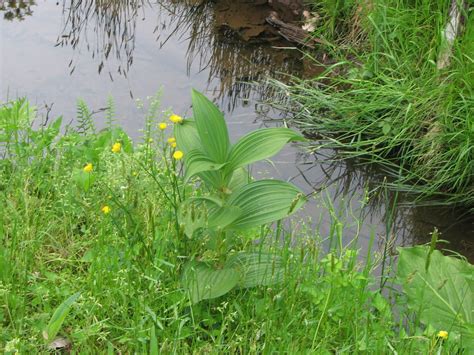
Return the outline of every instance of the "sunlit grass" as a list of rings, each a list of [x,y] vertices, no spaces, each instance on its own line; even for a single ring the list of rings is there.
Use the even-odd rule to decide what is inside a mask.
[[[441,45],[441,34],[446,24],[451,1],[409,3],[404,1],[374,1],[370,8],[364,8],[360,1],[348,1],[338,10],[339,17],[334,19],[329,11],[315,35],[328,36],[327,26],[332,26],[334,20],[339,31],[329,38],[335,46],[325,48],[339,60],[319,76],[308,80],[295,79],[294,85],[276,84],[288,93],[295,122],[308,134],[323,138],[324,145],[336,148],[349,156],[365,157],[367,162],[383,163],[388,174],[394,177],[393,188],[416,194],[421,199],[438,199],[437,203],[452,203],[474,208],[474,100],[473,19],[472,12],[466,12],[465,32],[455,42],[450,66],[439,71],[436,61]],[[350,18],[358,18],[357,30],[364,42],[351,41]],[[315,8],[328,5],[317,2]],[[314,148],[321,147],[318,142]]]
[[[219,298],[192,305],[182,285],[182,269],[190,258],[203,252],[203,244],[186,238],[176,220],[176,203],[192,190],[181,179],[181,163],[170,158],[176,151],[168,142],[172,130],[161,125],[166,118],[161,115],[154,98],[141,142],[132,144],[110,116],[108,129],[97,133],[84,114],[81,134],[70,126],[67,133],[61,134],[57,122],[34,131],[30,124],[35,112],[23,101],[2,107],[2,135],[0,184],[0,349],[5,352],[34,353],[47,351],[48,344],[42,335],[57,307],[71,295],[80,292],[58,334],[72,351],[79,353],[147,353],[157,349],[164,353],[212,352],[255,353],[276,351],[326,353],[340,352],[355,353],[359,352],[382,353],[388,348],[426,353],[432,349],[458,350],[456,339],[441,343],[435,336],[440,329],[414,329],[407,333],[399,324],[391,303],[383,296],[373,272],[382,257],[373,249],[365,259],[356,250],[343,247],[344,224],[332,213],[331,236],[321,235],[307,226],[296,224],[291,228],[263,228],[238,235],[238,244],[255,251],[271,251],[282,258],[285,268],[283,283],[268,287],[234,290]],[[329,253],[323,252],[322,240],[335,239]]]

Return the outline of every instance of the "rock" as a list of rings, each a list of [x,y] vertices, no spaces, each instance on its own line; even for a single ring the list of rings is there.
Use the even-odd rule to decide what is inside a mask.
[[[48,345],[48,349],[55,351],[64,350],[70,350],[72,346],[72,343],[67,339],[63,337],[58,337]]]

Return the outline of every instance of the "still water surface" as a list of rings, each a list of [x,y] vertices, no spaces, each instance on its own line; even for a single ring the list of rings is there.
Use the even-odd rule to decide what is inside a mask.
[[[263,1],[252,3],[241,1],[146,1],[142,0],[102,1],[93,0],[31,1],[0,1],[0,100],[25,96],[51,116],[63,115],[66,122],[75,120],[75,100],[82,97],[95,111],[104,108],[108,94],[114,98],[119,122],[126,128],[132,137],[139,138],[144,115],[137,107],[137,99],[144,99],[162,89],[162,106],[183,115],[190,112],[190,90],[195,87],[214,100],[225,113],[233,140],[253,129],[281,120],[285,116],[263,103],[268,100],[282,100],[266,84],[251,85],[250,81],[263,83],[268,76],[284,78],[283,73],[308,77],[318,68],[311,67],[298,50],[293,49],[266,26],[264,20],[269,10]],[[358,233],[361,248],[366,249],[370,235],[376,235],[376,244],[380,246],[384,240],[391,239],[394,246],[426,242],[434,226],[441,230],[442,238],[451,241],[447,247],[474,259],[474,226],[472,218],[458,219],[459,211],[435,208],[406,206],[395,208],[393,231],[386,232],[386,204],[394,202],[392,194],[386,203],[383,199],[373,199],[361,210],[365,189],[379,185],[384,177],[375,169],[358,167],[354,162],[332,163],[327,158],[335,155],[330,151],[320,152],[316,155],[307,154],[297,147],[289,147],[276,157],[272,164],[261,164],[253,171],[256,176],[270,176],[292,181],[307,193],[325,189],[336,210],[344,211],[338,216],[349,225],[344,234],[347,243]],[[330,234],[329,216],[319,199],[307,205],[302,215],[317,224],[322,236]],[[363,223],[357,223],[353,215],[364,216]],[[406,201],[400,196],[397,205]]]

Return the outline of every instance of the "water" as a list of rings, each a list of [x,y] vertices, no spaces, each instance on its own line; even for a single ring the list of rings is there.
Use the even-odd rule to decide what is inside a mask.
[[[136,99],[152,95],[162,87],[162,108],[172,107],[175,112],[184,115],[190,112],[190,90],[195,87],[214,100],[227,115],[232,141],[249,131],[283,118],[283,114],[261,103],[266,100],[282,100],[267,85],[250,85],[271,75],[285,79],[284,73],[305,77],[311,76],[320,69],[310,65],[292,45],[281,40],[275,31],[264,24],[270,10],[264,1],[157,1],[148,2],[144,0],[102,1],[91,0],[77,1],[71,7],[71,0],[55,1],[0,1],[0,99],[27,96],[32,103],[44,108],[42,112],[52,117],[62,114],[67,123],[75,119],[75,101],[80,97],[96,110],[104,107],[108,94],[114,98],[119,121],[133,137],[140,137],[139,129],[143,126],[143,115],[137,107]],[[349,225],[344,236],[347,242],[358,234],[361,248],[366,248],[370,234],[375,235],[378,244],[391,239],[393,246],[422,243],[429,240],[429,234],[436,226],[441,232],[441,238],[451,241],[447,247],[474,259],[474,226],[472,218],[459,219],[459,210],[422,207],[398,207],[393,211],[394,227],[392,232],[386,232],[386,199],[371,198],[364,209],[359,208],[366,188],[373,189],[383,181],[383,176],[375,169],[358,167],[355,162],[331,163],[325,158],[334,156],[334,152],[324,151],[312,156],[295,147],[290,147],[273,159],[274,165],[260,164],[254,170],[254,175],[275,177],[292,181],[309,194],[327,188],[323,195],[333,204],[336,211],[342,211],[339,217]],[[301,215],[318,225],[321,235],[329,234],[329,215],[318,199],[307,205]],[[354,215],[364,214],[364,223],[358,224]],[[402,195],[397,202],[407,202]]]

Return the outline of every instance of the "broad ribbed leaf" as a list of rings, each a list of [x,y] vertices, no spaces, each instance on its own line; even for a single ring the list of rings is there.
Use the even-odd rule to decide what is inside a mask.
[[[197,131],[195,122],[190,119],[186,119],[180,124],[174,124],[174,136],[175,136],[178,149],[184,152],[185,156],[192,150],[202,150],[202,145]]]
[[[190,119],[185,119],[182,124],[176,124],[174,127],[174,133],[177,143],[177,148],[184,152],[185,160],[186,157],[191,151],[196,150],[203,152],[202,144],[197,130],[195,121]],[[212,171],[203,171],[198,173],[199,177],[209,186],[218,189],[222,186],[223,182],[222,174],[220,172]]]
[[[467,262],[453,257],[444,256],[440,251],[436,250],[432,252],[428,269],[426,272],[426,261],[430,248],[426,246],[417,246],[408,248],[399,248],[399,256],[397,276],[408,299],[408,306],[415,311],[425,325],[430,325],[436,329],[451,332],[461,333],[463,345],[474,350],[474,267]]]
[[[193,112],[197,130],[204,150],[209,156],[212,159],[218,163],[225,163],[230,149],[230,143],[226,123],[222,114],[217,107],[202,94],[193,89],[192,94],[192,98]]]
[[[223,201],[220,199],[216,197],[210,196],[200,196],[198,197],[193,197],[187,198],[185,203],[189,202],[190,203],[194,203],[198,205],[203,204],[205,204],[209,210],[212,210],[223,205]]]
[[[53,341],[60,329],[74,302],[79,298],[80,294],[79,292],[74,294],[68,298],[62,303],[58,307],[53,314],[43,334],[44,338],[49,342]]]
[[[254,227],[279,220],[291,214],[300,208],[306,201],[303,194],[298,188],[291,184],[286,182],[275,180],[258,180],[250,183],[239,188],[232,193],[226,205],[241,207],[242,215],[227,227],[231,229],[245,229]]]
[[[230,163],[228,169],[232,170],[238,167],[244,166],[260,160],[269,158],[277,153],[282,149],[284,145],[291,141],[305,141],[304,137],[292,130],[287,128],[266,128],[251,132],[240,139],[232,148],[229,157]]]
[[[208,228],[218,228],[222,229],[226,227],[237,219],[242,213],[241,209],[236,206],[223,206],[213,210],[209,217],[208,222]]]
[[[244,252],[242,253],[232,255],[226,262],[225,267],[236,269],[240,275],[240,279],[237,286],[241,288],[246,288],[258,286],[269,286],[280,282],[283,280],[284,272],[284,267],[281,257],[268,253],[258,253]]]
[[[220,171],[205,171],[198,174],[198,176],[205,182],[207,186],[214,188],[216,190],[220,190],[223,185],[224,187],[225,183],[225,182],[223,177]]]
[[[201,228],[223,229],[237,219],[241,214],[241,209],[236,206],[223,206],[220,200],[208,197],[199,197],[195,198],[191,198],[183,202],[180,206],[178,216],[179,223],[184,229],[185,234],[189,237],[192,237],[195,231]]]
[[[201,262],[193,262],[186,266],[183,276],[183,286],[188,292],[192,303],[194,304],[202,300],[216,298],[227,293],[235,287],[239,280],[239,275],[237,271],[231,268],[219,269],[213,269],[206,264]]]
[[[233,191],[249,183],[250,182],[250,178],[249,173],[246,169],[241,167],[234,170],[232,176],[228,185],[228,190]]]
[[[197,204],[190,202],[188,203],[187,201],[180,206],[178,216],[178,220],[181,227],[189,238],[191,238],[196,230],[206,227],[209,212],[204,204]]]
[[[204,153],[199,150],[195,149],[188,152],[185,156],[185,171],[186,169],[185,178],[185,182],[189,180],[193,176],[200,173],[207,171],[212,171],[221,169],[225,164],[217,164]]]
[[[178,219],[179,223],[184,229],[186,235],[191,238],[196,230],[208,227],[208,221],[212,215],[222,208],[222,201],[211,197],[195,197],[193,198],[189,198],[182,203],[179,208]]]

